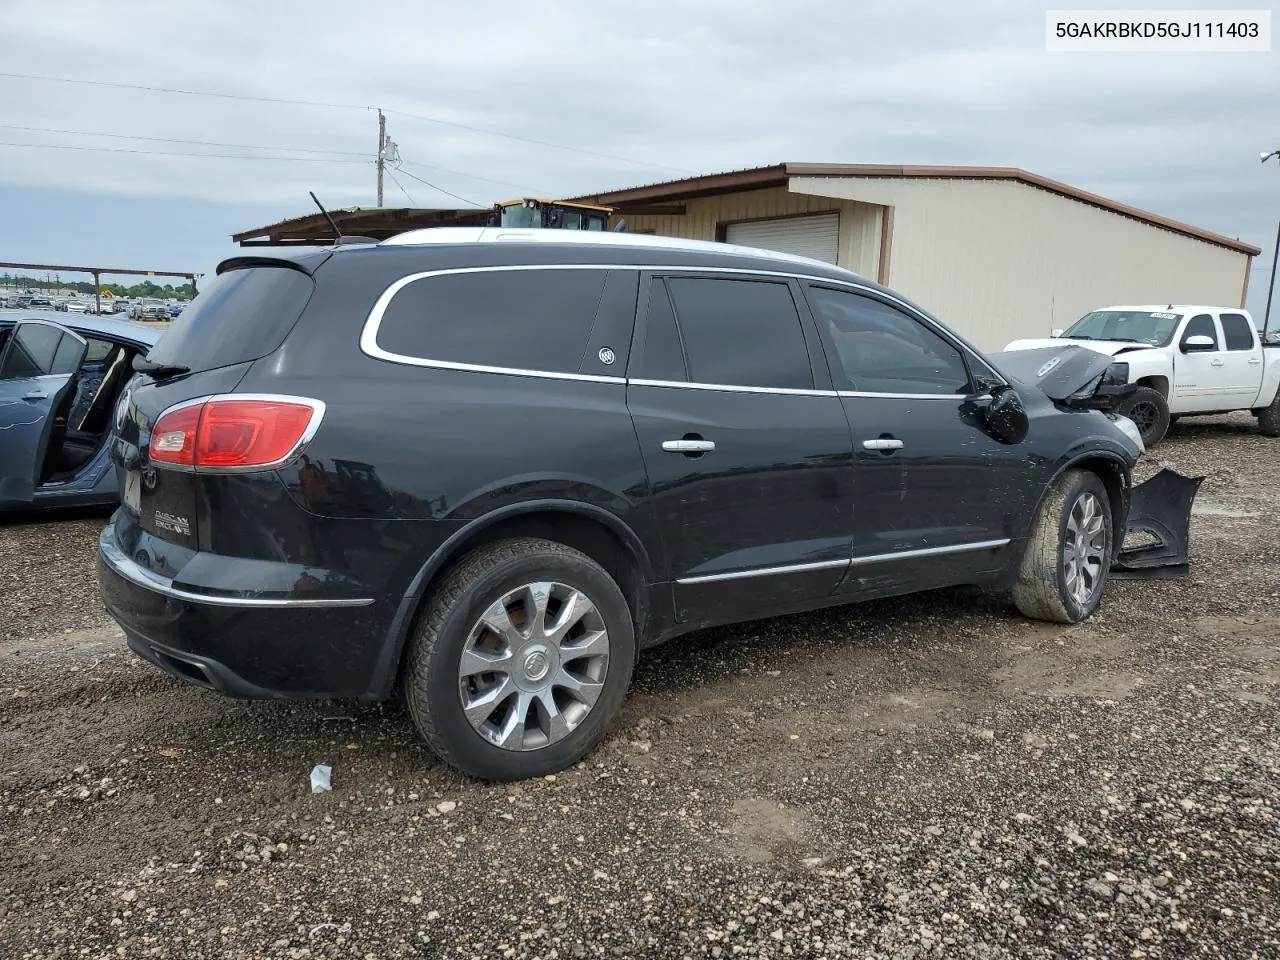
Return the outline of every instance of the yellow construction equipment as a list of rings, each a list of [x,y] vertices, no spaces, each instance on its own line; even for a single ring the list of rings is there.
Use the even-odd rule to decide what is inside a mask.
[[[612,208],[569,201],[525,197],[495,204],[491,220],[491,225],[515,228],[534,228],[603,231],[608,230],[608,221],[613,212]]]

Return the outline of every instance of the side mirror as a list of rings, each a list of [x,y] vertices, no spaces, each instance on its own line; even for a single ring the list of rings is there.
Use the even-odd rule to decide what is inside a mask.
[[[1206,335],[1194,335],[1184,339],[1181,344],[1182,352],[1186,353],[1212,351],[1216,349],[1216,343],[1214,339]]]
[[[1000,442],[1011,445],[1020,443],[1026,438],[1029,428],[1029,420],[1020,397],[1012,387],[1004,384],[992,391],[992,397],[983,414],[987,429]]]
[[[1063,328],[1054,328],[1051,334],[1051,338],[1057,338],[1061,337],[1064,332]]]

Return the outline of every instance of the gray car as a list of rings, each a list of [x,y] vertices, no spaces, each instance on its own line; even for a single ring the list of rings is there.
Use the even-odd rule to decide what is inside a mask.
[[[107,457],[115,405],[132,375],[132,358],[149,350],[160,337],[158,331],[115,318],[27,310],[0,318],[0,511],[116,503],[118,499],[116,474]]]

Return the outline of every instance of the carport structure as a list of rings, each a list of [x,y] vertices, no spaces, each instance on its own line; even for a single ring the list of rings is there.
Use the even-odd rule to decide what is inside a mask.
[[[88,273],[93,276],[95,288],[95,310],[101,312],[101,278],[103,274],[116,275],[181,278],[191,280],[193,294],[197,292],[197,279],[199,275],[195,273],[142,270],[137,269],[39,264],[31,263],[0,262],[0,268],[65,273]]]

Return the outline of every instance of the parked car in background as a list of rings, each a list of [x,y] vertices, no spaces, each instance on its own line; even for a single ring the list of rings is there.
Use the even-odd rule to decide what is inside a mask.
[[[1034,349],[1070,341],[1126,363],[1128,381],[1139,387],[1119,410],[1138,424],[1147,448],[1159,443],[1171,423],[1183,416],[1250,410],[1258,419],[1262,434],[1280,437],[1280,348],[1262,343],[1249,312],[1241,308],[1184,305],[1109,306],[1089,313],[1056,338],[1014,340],[1005,350]]]
[[[174,304],[169,307],[168,314],[170,319],[175,319],[180,316],[183,311],[184,305],[182,304]]]
[[[52,299],[44,297],[30,297],[23,306],[33,309],[53,310],[55,305]]]
[[[65,301],[65,312],[77,314],[84,314],[90,312],[89,306],[82,301],[74,300]]]
[[[158,331],[124,321],[83,315],[66,315],[43,311],[28,310],[0,317],[0,511],[18,511],[51,507],[116,503],[118,478],[110,462],[107,442],[116,402],[132,374],[132,358],[143,354],[158,340]]]
[[[479,778],[511,779],[549,773],[578,761],[602,738],[621,708],[637,651],[697,628],[957,584],[1009,588],[1025,615],[1070,624],[1095,612],[1125,528],[1131,469],[1143,450],[1134,424],[1105,412],[1110,359],[1063,342],[1046,377],[1002,367],[896,293],[828,264],[744,247],[621,234],[471,229],[413,231],[376,245],[230,259],[157,344],[118,406],[113,456],[121,475],[122,506],[99,539],[99,574],[106,602],[137,654],[186,681],[239,696],[388,698],[402,688],[418,730],[444,759]]]

